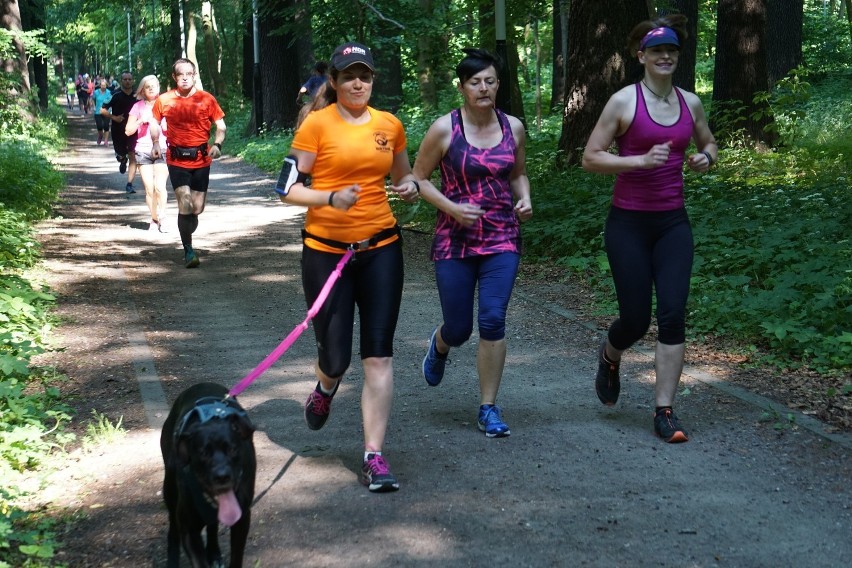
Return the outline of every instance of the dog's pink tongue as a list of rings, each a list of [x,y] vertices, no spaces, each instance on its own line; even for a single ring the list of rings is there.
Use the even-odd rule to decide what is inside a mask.
[[[241,517],[242,512],[233,490],[217,495],[218,507],[218,518],[219,522],[229,527],[234,525]]]

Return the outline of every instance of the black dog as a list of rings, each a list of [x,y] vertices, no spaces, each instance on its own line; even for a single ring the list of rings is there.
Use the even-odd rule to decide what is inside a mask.
[[[179,568],[181,544],[194,568],[223,565],[217,535],[219,522],[231,527],[231,568],[241,568],[250,526],[250,509],[254,495],[256,457],[252,439],[254,428],[246,413],[234,398],[227,398],[228,389],[215,383],[201,383],[187,389],[177,398],[163,426],[160,443],[165,466],[163,494],[169,513],[168,548],[168,568]],[[200,533],[206,527],[206,552]]]

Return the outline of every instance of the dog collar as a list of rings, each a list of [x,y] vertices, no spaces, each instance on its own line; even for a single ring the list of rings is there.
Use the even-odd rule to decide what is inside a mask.
[[[191,420],[197,416],[199,424],[203,424],[215,418],[226,419],[232,416],[247,418],[247,413],[237,405],[236,399],[229,397],[223,399],[215,397],[204,397],[197,400],[193,408],[188,412],[184,416],[174,433],[174,437],[176,441],[185,434]]]

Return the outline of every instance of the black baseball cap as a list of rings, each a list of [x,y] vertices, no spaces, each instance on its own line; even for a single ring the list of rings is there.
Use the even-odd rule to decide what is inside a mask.
[[[347,42],[337,47],[331,57],[331,67],[339,71],[343,70],[354,64],[361,63],[369,67],[371,71],[376,71],[370,50],[362,44],[355,42]]]

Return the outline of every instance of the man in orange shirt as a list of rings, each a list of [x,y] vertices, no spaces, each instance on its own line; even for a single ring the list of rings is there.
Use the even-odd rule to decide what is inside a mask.
[[[157,123],[165,119],[168,130],[168,148],[166,160],[179,209],[178,228],[185,253],[184,259],[186,268],[195,268],[201,263],[192,245],[192,236],[198,225],[198,217],[205,209],[211,161],[219,157],[226,132],[224,113],[214,96],[195,87],[196,66],[191,60],[181,58],[173,64],[173,77],[178,87],[159,96],[151,110]],[[160,128],[152,124],[151,137],[153,143],[152,158],[157,159],[162,151],[159,142]],[[212,125],[216,126],[214,144],[208,145]]]

